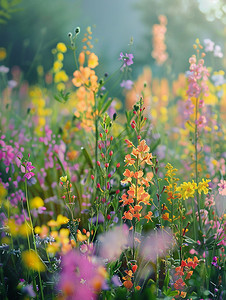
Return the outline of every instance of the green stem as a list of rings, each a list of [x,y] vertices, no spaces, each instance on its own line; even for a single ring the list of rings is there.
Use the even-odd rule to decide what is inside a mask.
[[[197,125],[198,109],[198,100],[196,97],[195,112],[195,180],[198,187],[198,129]],[[196,190],[196,194],[197,206],[198,210],[199,222],[200,229],[202,232],[202,224],[200,210],[200,202],[198,190]],[[194,216],[194,209],[193,211],[193,218]],[[195,218],[194,221],[195,223]]]
[[[27,209],[30,223],[32,235],[34,247],[36,253],[37,255],[37,250],[36,243],[35,239],[33,226],[30,210],[28,196],[27,179],[25,181],[25,189],[26,197]],[[40,272],[38,269],[39,282],[41,294],[41,299],[44,300],[43,288],[42,283]]]

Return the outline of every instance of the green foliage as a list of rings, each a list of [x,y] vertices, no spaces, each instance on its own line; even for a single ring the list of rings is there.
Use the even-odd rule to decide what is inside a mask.
[[[23,0],[0,0],[0,24],[7,24],[8,21],[13,17],[10,15],[21,10],[20,8],[16,8],[21,2]]]

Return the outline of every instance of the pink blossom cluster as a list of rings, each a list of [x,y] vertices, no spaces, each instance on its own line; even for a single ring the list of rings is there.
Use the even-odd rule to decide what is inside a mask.
[[[204,110],[203,109],[205,105],[203,99],[203,97],[208,95],[208,87],[207,82],[209,75],[208,69],[204,66],[204,60],[202,59],[197,60],[196,55],[193,55],[189,60],[190,66],[189,70],[187,73],[188,83],[187,96],[188,96],[186,101],[183,106],[184,110],[184,114],[185,120],[188,120],[195,110],[194,100],[195,98],[197,102],[198,100],[198,105],[197,109],[201,110],[202,108],[202,113],[199,115],[197,121],[196,119],[196,124],[199,128],[203,128],[207,123],[207,117],[203,114]]]

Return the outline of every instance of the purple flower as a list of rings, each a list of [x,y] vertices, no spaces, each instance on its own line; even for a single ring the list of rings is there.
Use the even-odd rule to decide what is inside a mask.
[[[0,68],[0,73],[8,73],[9,72],[9,68],[3,65],[1,65]]]
[[[218,45],[216,45],[214,49],[214,56],[217,57],[222,58],[223,56],[223,54],[220,46]]]
[[[209,39],[204,39],[205,51],[206,52],[212,52],[214,49],[214,42]]]
[[[129,80],[125,80],[127,81],[123,80],[121,84],[120,85],[120,86],[126,88],[124,89],[130,90],[133,86],[133,81]]]
[[[33,289],[33,286],[31,285],[27,285],[22,288],[22,292],[29,296],[33,298],[34,297],[36,297],[36,295]]]
[[[104,223],[105,219],[104,221],[104,217],[102,213],[99,213],[98,218],[98,225],[100,223]],[[93,216],[95,217],[89,219],[89,223],[90,222],[94,224],[96,224],[97,220],[97,216]]]
[[[124,67],[129,66],[133,64],[133,58],[134,58],[133,54],[127,54],[126,52],[125,56],[121,51],[119,60],[122,60],[124,63],[121,69],[126,68]]]
[[[122,285],[122,283],[120,279],[117,275],[114,275],[111,279],[112,282],[115,287],[123,286]]]
[[[36,167],[32,166],[32,163],[30,162],[25,162],[24,165],[21,165],[21,172],[24,173],[25,173],[23,177],[24,179],[27,178],[28,180],[35,175],[33,172],[30,171],[32,170]]]

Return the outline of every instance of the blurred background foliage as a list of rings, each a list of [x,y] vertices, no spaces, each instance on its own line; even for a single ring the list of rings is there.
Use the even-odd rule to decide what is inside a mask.
[[[224,42],[226,35],[226,0],[220,0],[118,0],[82,0],[0,0],[0,47],[7,48],[7,59],[4,63],[10,68],[15,65],[19,65],[24,72],[25,79],[32,83],[37,79],[36,70],[38,65],[43,65],[45,72],[49,70],[53,63],[53,56],[51,52],[58,42],[70,43],[67,35],[69,31],[73,31],[76,26],[81,26],[81,36],[85,31],[87,26],[95,25],[93,32],[94,38],[98,37],[98,41],[94,42],[94,50],[100,58],[99,72],[101,76],[104,72],[111,72],[119,67],[118,58],[121,51],[133,53],[135,58],[133,72],[134,79],[141,72],[144,66],[148,65],[157,76],[161,77],[170,75],[172,79],[179,73],[188,69],[188,59],[193,52],[192,45],[197,37],[201,42],[205,38],[210,38],[224,49]],[[154,24],[159,23],[158,17],[161,13],[168,18],[166,37],[167,50],[169,58],[164,66],[157,66],[151,55],[152,49],[152,28]],[[72,53],[65,56],[65,68],[71,75],[75,68],[72,62]],[[133,45],[129,42],[133,36]]]

